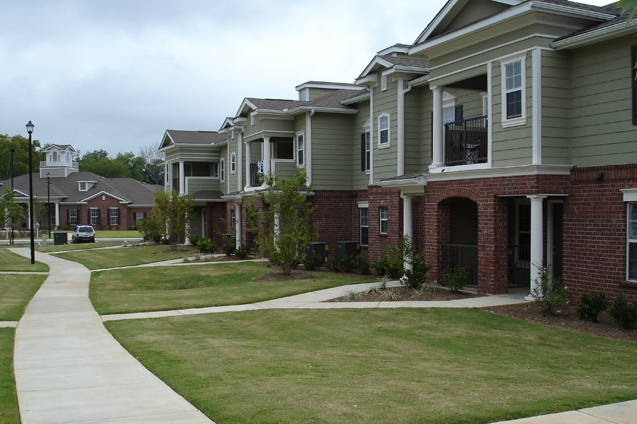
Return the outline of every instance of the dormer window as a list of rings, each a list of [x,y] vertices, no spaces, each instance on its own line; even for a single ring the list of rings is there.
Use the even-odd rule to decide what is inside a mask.
[[[88,191],[88,186],[87,182],[83,181],[80,181],[79,184],[79,191]]]
[[[58,162],[58,155],[56,151],[53,151],[51,154],[51,162]]]

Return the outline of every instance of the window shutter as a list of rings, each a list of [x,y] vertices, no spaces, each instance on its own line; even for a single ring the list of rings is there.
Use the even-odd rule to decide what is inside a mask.
[[[455,108],[455,115],[454,117],[455,121],[459,121],[463,120],[463,105],[456,105]]]
[[[66,212],[66,220],[69,225],[70,223],[70,209],[67,209]]]
[[[365,133],[364,131],[361,135],[361,171],[366,171],[366,140]]]
[[[117,225],[120,225],[121,223],[122,217],[120,209],[118,207],[117,212]]]

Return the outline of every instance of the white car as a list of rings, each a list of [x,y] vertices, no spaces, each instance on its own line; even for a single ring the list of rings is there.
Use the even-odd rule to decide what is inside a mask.
[[[95,232],[93,227],[89,225],[77,225],[72,235],[72,243],[89,242],[95,242]]]

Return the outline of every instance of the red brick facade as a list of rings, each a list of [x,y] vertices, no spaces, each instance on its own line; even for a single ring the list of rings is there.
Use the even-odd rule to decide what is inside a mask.
[[[125,204],[121,204],[119,200],[107,194],[103,194],[93,198],[85,204],[60,205],[60,219],[59,223],[61,228],[74,228],[74,225],[93,225],[97,229],[101,229],[124,230],[134,228],[136,224],[136,212],[143,212],[145,217],[152,215],[152,207],[136,207],[130,208]],[[70,218],[71,210],[77,210],[77,223],[71,224]],[[111,225],[111,210],[117,210],[117,224]],[[91,210],[97,210],[97,223],[92,223],[91,218]]]

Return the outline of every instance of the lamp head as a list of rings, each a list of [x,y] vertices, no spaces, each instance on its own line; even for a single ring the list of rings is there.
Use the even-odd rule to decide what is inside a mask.
[[[31,135],[34,129],[34,124],[30,121],[26,124],[27,132]]]

